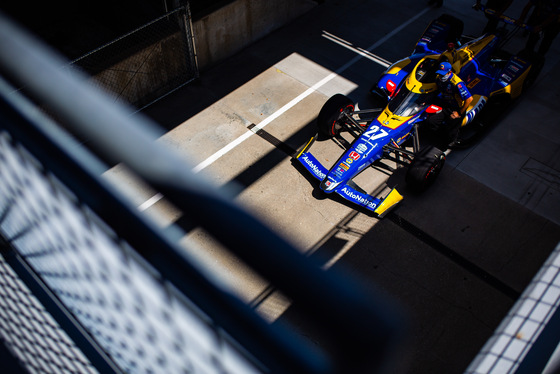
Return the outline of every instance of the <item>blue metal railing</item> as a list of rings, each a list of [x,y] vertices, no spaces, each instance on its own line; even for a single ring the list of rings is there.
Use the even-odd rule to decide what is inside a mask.
[[[155,142],[160,132],[154,124],[141,116],[129,117],[130,110],[112,102],[101,93],[88,85],[79,73],[59,69],[66,63],[4,17],[0,16],[1,125],[0,136],[5,163],[0,182],[6,186],[0,213],[0,231],[3,237],[2,255],[97,371],[134,372],[146,367],[153,371],[174,372],[170,368],[207,372],[232,371],[331,373],[381,370],[394,349],[401,331],[399,315],[378,295],[364,293],[355,279],[338,271],[324,272],[314,260],[306,257],[279,235],[241,208],[229,197],[192,172],[184,159]],[[107,168],[101,160],[124,164],[294,302],[328,337],[328,351],[315,347],[285,326],[269,324],[202,269],[179,247],[175,238],[152,224],[99,176]],[[33,104],[30,97],[74,134],[90,140],[86,150]],[[2,340],[24,365],[31,365],[17,347],[10,347],[9,339]],[[205,345],[206,351],[184,350]],[[20,92],[13,90],[13,84],[25,88]],[[38,341],[37,347],[48,349]]]

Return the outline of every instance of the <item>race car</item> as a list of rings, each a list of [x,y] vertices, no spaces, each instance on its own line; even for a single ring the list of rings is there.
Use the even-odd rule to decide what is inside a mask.
[[[534,56],[509,54],[501,48],[508,35],[505,31],[474,38],[462,36],[463,22],[449,15],[442,15],[429,25],[415,46],[412,55],[393,64],[383,73],[371,90],[375,108],[357,111],[353,101],[343,94],[334,95],[324,104],[317,117],[317,134],[297,153],[295,160],[320,181],[319,189],[328,194],[335,193],[381,217],[385,215],[404,198],[394,187],[385,197],[371,196],[352,180],[369,166],[387,158],[408,167],[405,180],[408,187],[416,191],[422,191],[428,188],[438,176],[445,162],[446,150],[419,140],[426,118],[442,110],[436,103],[437,96],[436,73],[442,61],[450,62],[454,73],[464,81],[472,95],[473,99],[463,119],[460,135],[460,140],[465,144],[486,124],[486,120],[519,96],[535,80],[543,62]],[[345,145],[345,151],[330,169],[321,164],[309,150],[317,138],[334,138]],[[501,20],[507,24],[515,25],[515,20],[501,15]],[[354,138],[349,143],[340,135],[346,131]]]
[[[429,84],[435,82],[435,72],[440,63],[444,61],[451,63],[453,73],[457,74],[466,85],[473,97],[472,103],[463,119],[458,140],[454,146],[469,146],[478,133],[493,122],[503,111],[510,104],[533,84],[544,64],[544,58],[535,53],[524,51],[517,55],[506,52],[505,45],[519,29],[531,29],[526,25],[518,25],[515,19],[500,14],[499,19],[505,26],[497,30],[496,34],[488,34],[475,38],[462,35],[463,22],[452,16],[444,14],[430,24],[417,43],[411,56],[392,64],[372,88],[371,93],[382,106],[386,105],[404,79],[417,67],[416,72],[418,80],[422,82],[426,90],[432,89]],[[496,16],[492,10],[484,10],[490,16]],[[514,25],[513,30],[506,29],[506,25]]]

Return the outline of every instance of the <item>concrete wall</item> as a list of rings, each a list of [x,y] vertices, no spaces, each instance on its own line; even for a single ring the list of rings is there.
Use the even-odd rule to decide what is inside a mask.
[[[311,9],[317,5],[317,1],[305,0],[277,0],[273,1],[261,0],[238,0],[193,23],[193,27],[198,59],[199,69],[203,70],[240,51],[245,47]]]
[[[238,52],[247,46],[316,6],[318,1],[304,0],[238,0],[193,23],[193,27],[199,70],[204,70]],[[95,75],[94,79],[118,100],[124,101],[140,107],[151,102],[175,87],[170,85],[184,82],[174,82],[184,75],[187,68],[185,57],[181,47],[183,34],[176,33],[149,46]]]
[[[184,37],[183,33],[178,32],[162,39],[95,75],[94,79],[114,97],[116,101],[124,101],[140,107],[149,103],[174,88],[188,77],[190,68],[185,58],[183,41]]]

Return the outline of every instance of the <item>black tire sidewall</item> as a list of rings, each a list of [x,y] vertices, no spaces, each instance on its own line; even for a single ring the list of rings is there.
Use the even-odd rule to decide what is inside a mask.
[[[328,99],[323,106],[317,118],[317,126],[320,134],[327,137],[333,137],[338,135],[342,130],[341,115],[342,111],[353,112],[355,107],[353,101],[345,95],[337,94]]]
[[[443,152],[436,147],[430,146],[421,151],[413,160],[408,169],[405,179],[408,187],[415,192],[421,192],[426,190],[430,186],[431,186],[441,171],[445,162],[445,157]]]

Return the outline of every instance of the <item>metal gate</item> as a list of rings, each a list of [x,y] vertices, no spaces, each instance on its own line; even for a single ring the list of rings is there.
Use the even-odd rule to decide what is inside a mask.
[[[199,77],[196,52],[192,30],[192,21],[188,1],[185,6],[178,8],[102,46],[71,62],[72,66],[78,67],[87,74],[100,86],[113,96],[116,101],[122,101],[130,104],[139,110]]]

